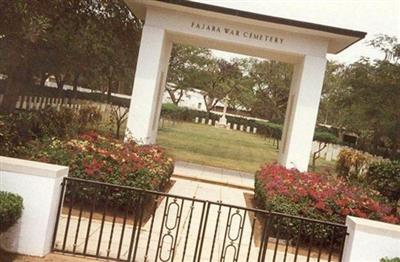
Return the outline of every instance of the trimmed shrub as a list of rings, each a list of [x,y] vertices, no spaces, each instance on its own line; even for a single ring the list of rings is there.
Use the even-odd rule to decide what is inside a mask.
[[[370,189],[349,185],[343,179],[306,172],[300,172],[294,169],[289,170],[277,164],[264,165],[256,174],[255,185],[255,197],[259,205],[263,208],[269,210],[316,219],[340,223],[344,223],[347,215],[349,215],[392,223],[400,223],[400,218],[390,214],[391,209],[379,193]]]
[[[382,258],[381,257],[380,262],[400,262],[400,258],[398,257],[394,258],[390,258],[384,257],[386,258]]]
[[[392,201],[395,210],[396,210],[398,202],[400,199],[400,161],[381,161],[379,162],[375,162],[370,164],[366,177],[368,184],[378,191],[383,195],[388,198],[391,203]]]
[[[345,181],[339,178],[328,177],[313,173],[301,172],[294,169],[289,170],[277,164],[264,165],[256,174],[255,183],[255,199],[259,208],[281,213],[343,224],[347,215],[349,215],[382,221],[390,223],[400,223],[400,217],[390,214],[390,208],[376,191],[348,185]],[[333,229],[318,225],[314,227],[310,224],[303,224],[298,220],[293,220],[286,222],[289,226],[280,229],[280,237],[292,243],[296,240],[298,235],[302,239],[313,239],[316,241],[323,241],[327,239],[334,239],[334,243],[335,248],[339,248],[342,237],[333,231]],[[271,227],[272,228],[271,235],[277,234],[279,225],[274,222]]]
[[[0,191],[0,233],[2,233],[6,231],[17,222],[17,220],[21,217],[22,213],[23,205],[23,201],[22,197],[16,194],[11,193],[3,191]]]
[[[327,143],[334,144],[338,143],[338,138],[333,134],[329,132],[327,132],[315,131],[313,140],[323,143]]]
[[[337,174],[341,177],[345,178],[346,180],[350,180],[355,181],[364,179],[370,163],[371,163],[375,160],[373,156],[367,153],[353,149],[345,148],[340,151],[336,164],[336,168]]]
[[[283,130],[283,126],[280,124],[270,122],[266,122],[256,121],[255,124],[256,122],[257,131],[258,133],[274,139],[279,140],[281,139]]]
[[[174,168],[174,162],[165,152],[161,147],[152,145],[141,146],[132,141],[122,143],[117,140],[101,136],[94,132],[91,132],[80,135],[77,139],[65,140],[52,139],[45,147],[39,148],[35,145],[37,153],[32,156],[31,159],[55,164],[66,165],[70,166],[69,176],[84,179],[92,180],[119,185],[128,186],[144,189],[160,191],[168,183]],[[122,207],[127,204],[129,198],[123,195],[116,193],[111,198],[114,205]],[[91,199],[91,193],[83,190],[78,190],[78,198],[90,203]],[[107,196],[106,192],[99,191],[100,198]]]

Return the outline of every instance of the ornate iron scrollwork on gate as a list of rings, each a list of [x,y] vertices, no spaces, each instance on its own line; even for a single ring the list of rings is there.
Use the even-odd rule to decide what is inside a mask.
[[[233,261],[238,261],[239,254],[241,241],[243,233],[244,223],[247,211],[238,209],[232,214],[230,207],[227,220],[227,225],[225,230],[225,234],[223,242],[221,257],[221,261],[225,261],[227,255],[233,252],[229,257],[233,257]]]
[[[178,235],[183,206],[183,198],[179,204],[177,198],[174,198],[172,202],[168,203],[169,199],[168,196],[165,204],[163,220],[161,225],[160,236],[158,247],[158,258],[163,262],[172,261],[174,257],[176,244]],[[167,232],[163,234],[164,228]]]

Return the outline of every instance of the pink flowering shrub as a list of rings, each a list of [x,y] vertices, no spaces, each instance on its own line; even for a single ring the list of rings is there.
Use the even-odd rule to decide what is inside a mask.
[[[391,223],[400,223],[400,217],[391,214],[391,208],[380,194],[375,191],[346,183],[344,179],[307,172],[300,172],[293,169],[289,170],[277,164],[264,165],[256,174],[255,189],[255,198],[260,206],[268,210],[322,220],[340,223],[344,223],[347,215],[376,220]]]
[[[349,215],[382,221],[392,223],[400,223],[399,217],[390,214],[391,208],[377,192],[357,186],[350,185],[340,178],[326,176],[314,173],[302,172],[293,169],[289,170],[277,164],[264,165],[256,174],[255,185],[255,197],[257,202],[260,207],[275,212],[344,224],[346,216]],[[297,219],[281,219],[285,225],[280,227],[280,237],[287,240],[290,243],[295,244],[298,238],[306,242],[314,239],[315,243],[319,242],[328,247],[331,243],[335,251],[339,251],[344,235],[337,232],[334,228],[320,224],[304,223]],[[272,222],[271,233],[273,235],[279,232],[279,222]]]
[[[173,172],[174,166],[173,158],[168,157],[163,148],[155,145],[139,145],[132,141],[121,143],[120,141],[102,136],[94,132],[88,132],[80,135],[77,139],[63,140],[54,139],[49,142],[47,146],[41,149],[31,158],[40,161],[70,166],[69,176],[119,185],[134,187],[143,189],[160,191],[164,187],[169,180]],[[122,196],[120,191],[109,197],[114,197],[114,203],[121,206],[130,201],[135,196]],[[91,193],[86,194],[82,189],[75,190],[81,192],[79,198],[86,198],[90,201]],[[98,194],[111,195],[105,192],[101,192]]]

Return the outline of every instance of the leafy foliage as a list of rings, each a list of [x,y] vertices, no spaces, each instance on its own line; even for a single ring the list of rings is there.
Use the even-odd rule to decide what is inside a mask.
[[[338,143],[338,138],[333,134],[329,132],[327,132],[315,131],[314,136],[314,140],[325,143],[329,143],[334,144]]]
[[[209,49],[194,47],[195,46],[175,44],[172,49],[171,54],[166,88],[173,103],[178,105],[185,92],[194,89],[194,80],[196,76],[198,70],[201,70],[210,63],[211,59],[211,53]]]
[[[255,189],[255,196],[259,204],[265,209],[294,215],[298,215],[321,220],[344,223],[347,215],[349,215],[392,223],[400,223],[400,217],[390,214],[391,208],[378,193],[370,189],[350,185],[343,179],[321,175],[314,173],[303,173],[293,169],[289,170],[276,164],[264,165],[256,174]]]
[[[347,148],[345,148],[340,151],[336,164],[336,169],[338,176],[345,178],[346,180],[357,181],[364,179],[370,163],[371,163],[375,160],[373,156],[367,153],[358,150]]]
[[[11,226],[15,224],[20,217],[21,217],[23,208],[23,201],[22,197],[16,194],[11,193],[3,191],[0,191],[0,222],[1,220],[0,227],[0,234],[8,230]]]
[[[0,60],[0,72],[6,76],[5,98],[1,110],[7,112],[14,110],[16,100],[26,85],[38,80],[42,87],[49,75],[54,75],[57,83],[58,89],[62,90],[64,83],[73,84],[75,93],[78,85],[106,91],[109,95],[118,88],[120,92],[130,90],[136,62],[142,24],[131,12],[124,2],[119,0],[108,0],[104,1],[86,0],[78,1],[70,0],[62,1],[40,0],[26,1],[16,0],[14,1],[1,1],[0,6],[0,56],[5,59]]]
[[[342,127],[347,131],[354,132],[359,136],[357,147],[361,150],[393,159],[399,158],[400,136],[400,112],[398,109],[400,106],[400,90],[399,86],[400,80],[400,45],[397,38],[383,35],[379,35],[368,44],[383,52],[386,57],[382,60],[372,60],[364,58],[348,66],[332,62],[328,63],[321,103],[319,121],[335,126],[342,132]]]
[[[344,224],[347,215],[371,219],[379,220],[391,223],[400,223],[400,217],[390,214],[390,208],[377,193],[371,190],[347,184],[344,180],[314,173],[300,172],[294,169],[289,170],[277,164],[267,164],[256,172],[255,185],[255,198],[259,207],[270,211],[325,221],[333,222]],[[339,245],[341,236],[333,232],[330,228],[307,225],[302,225],[300,221],[291,221],[289,226],[285,227],[281,233],[282,237],[289,240],[294,240],[299,234],[302,239],[312,239],[317,240],[332,239],[334,245]],[[278,225],[272,225],[274,229]]]
[[[269,119],[272,121],[277,121],[282,122],[284,118],[288,100],[290,85],[292,77],[293,69],[291,65],[275,61],[250,59],[248,62],[250,67],[249,72],[249,77],[251,80],[254,87],[254,101],[247,107],[251,109],[252,113],[255,117],[259,117]]]
[[[400,258],[396,257],[397,258],[390,258],[384,257],[386,258],[382,258],[381,257],[380,262],[400,262]]]
[[[393,204],[395,210],[396,210],[397,204],[400,199],[400,161],[378,161],[370,164],[366,177],[367,181],[370,186],[378,191],[383,195],[387,197]]]
[[[71,109],[64,108],[59,111],[53,108],[49,107],[44,109],[36,111],[18,111],[5,115],[0,115],[0,155],[16,156],[22,151],[27,149],[25,146],[28,142],[35,139],[40,140],[46,138],[57,137],[62,138],[74,136],[78,133],[92,128],[98,124],[101,119],[101,113],[94,107],[83,107],[76,112]]]
[[[60,140],[56,139],[50,140],[46,146],[37,148],[34,154],[28,157],[33,160],[69,166],[69,176],[84,179],[151,190],[161,190],[169,180],[173,172],[174,166],[173,160],[169,157],[161,147],[149,145],[141,146],[132,141],[124,143],[110,138],[101,136],[94,132],[82,133],[77,139]],[[123,196],[116,194],[111,201],[116,206],[121,207],[127,204],[128,200]],[[90,203],[90,195],[85,192],[79,192],[79,198],[85,202]],[[103,197],[107,195],[106,192],[102,192]]]

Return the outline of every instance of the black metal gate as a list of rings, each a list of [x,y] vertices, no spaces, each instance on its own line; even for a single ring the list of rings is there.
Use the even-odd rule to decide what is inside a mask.
[[[341,261],[347,226],[337,224],[256,209],[237,206],[139,189],[74,178],[65,178],[62,185],[62,196],[59,204],[57,221],[53,241],[53,251],[119,261],[280,261]]]

